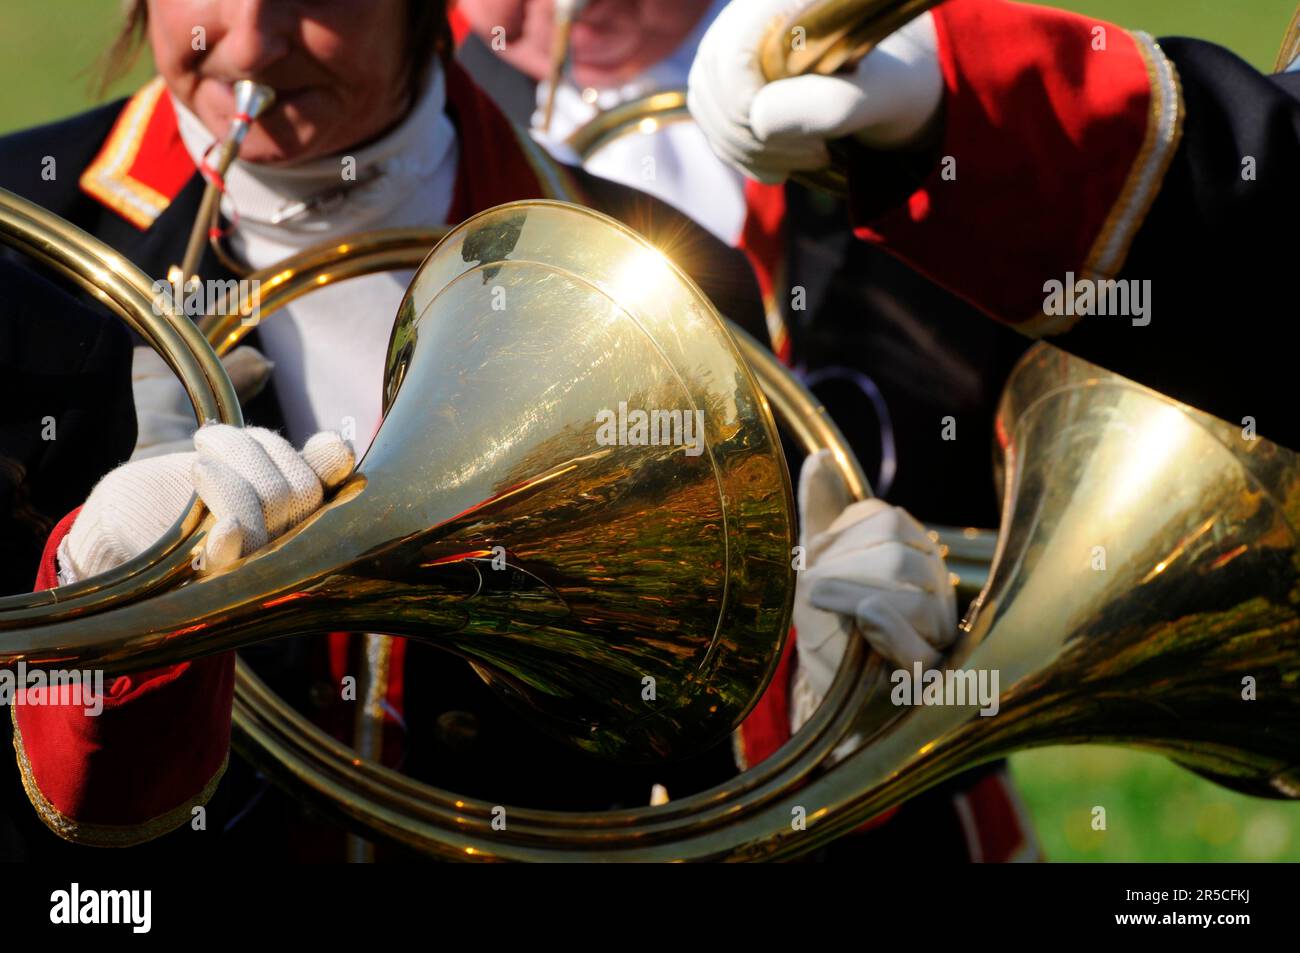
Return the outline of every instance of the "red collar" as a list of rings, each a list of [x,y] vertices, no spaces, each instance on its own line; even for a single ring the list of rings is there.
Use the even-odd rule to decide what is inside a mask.
[[[102,148],[79,179],[82,190],[142,230],[150,227],[195,173],[196,169],[181,139],[170,97],[161,78],[155,78],[127,101]]]
[[[553,161],[526,133],[511,124],[496,106],[457,63],[446,64],[447,112],[457,128],[460,154],[457,178],[449,219],[456,223],[479,211],[510,201],[541,197],[573,199],[580,193],[564,168]],[[128,100],[97,156],[79,179],[82,190],[142,230],[148,229],[197,172],[179,133],[175,111],[162,80],[157,77]]]

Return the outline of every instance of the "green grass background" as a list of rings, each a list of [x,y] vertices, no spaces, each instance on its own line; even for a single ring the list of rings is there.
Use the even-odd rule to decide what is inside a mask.
[[[119,0],[0,0],[0,132],[24,127],[80,111],[94,102],[88,90],[96,59],[111,40],[118,22]],[[1263,70],[1271,67],[1298,0],[1068,0],[1054,4],[1129,27],[1146,30],[1156,35],[1186,35],[1211,39],[1230,48]],[[113,89],[114,94],[126,93],[148,74],[148,62],[142,62],[130,78]]]
[[[1237,861],[1300,860],[1300,804],[1259,800],[1225,791],[1153,755],[1091,747],[1057,747],[1023,753],[1012,758],[1012,770],[1048,857],[1057,860],[1104,861],[1216,860]],[[94,104],[89,88],[96,58],[111,40],[117,21],[117,0],[0,0],[0,132],[20,128],[75,113]],[[1071,0],[1059,6],[1158,35],[1186,35],[1210,39],[1228,47],[1261,69],[1270,69],[1298,0]],[[137,85],[150,71],[146,60],[112,92],[122,94]],[[1093,808],[1106,809],[1106,830],[1093,831]]]

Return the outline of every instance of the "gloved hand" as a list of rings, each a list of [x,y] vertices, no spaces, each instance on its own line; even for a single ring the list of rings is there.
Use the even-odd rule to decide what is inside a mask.
[[[854,622],[870,644],[896,667],[910,669],[916,660],[929,669],[957,637],[956,597],[938,546],[907,512],[875,498],[854,503],[832,463],[831,451],[824,450],[806,459],[800,477],[798,494],[805,567],[797,577],[794,619],[800,674],[817,703],[826,695],[847,646],[850,630]]]
[[[688,108],[720,156],[748,176],[769,183],[780,183],[792,173],[822,169],[831,163],[826,142],[851,135],[869,147],[883,149],[903,147],[915,141],[935,118],[942,103],[944,85],[937,52],[937,36],[932,15],[926,12],[887,38],[850,71],[832,76],[804,75],[766,84],[758,63],[758,49],[773,23],[809,7],[815,0],[732,0],[710,27],[702,41],[689,77]]]
[[[212,424],[194,434],[195,451],[129,462],[108,473],[95,487],[58,550],[59,578],[64,585],[110,570],[145,551],[180,517],[194,492],[217,519],[203,549],[202,570],[214,572],[259,549],[310,516],[323,502],[324,492],[337,486],[351,473],[355,462],[353,448],[336,432],[320,432],[310,438],[300,455],[281,436],[262,428],[242,428]]]
[[[178,378],[153,347],[139,346],[133,351],[132,382],[138,429],[137,442],[131,459],[135,460],[193,450],[192,438],[199,425],[189,400]],[[274,366],[255,348],[244,345],[236,348],[222,358],[222,362],[233,383],[241,405],[247,403],[263,389]]]

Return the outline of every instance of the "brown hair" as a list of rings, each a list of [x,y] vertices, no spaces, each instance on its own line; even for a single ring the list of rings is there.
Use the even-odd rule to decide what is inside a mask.
[[[433,56],[449,57],[454,46],[447,14],[447,0],[407,0],[406,54],[409,62],[408,91],[413,99],[417,96]],[[147,0],[126,0],[124,23],[102,59],[97,87],[98,94],[102,97],[111,85],[129,72],[138,58],[146,37],[148,20]]]

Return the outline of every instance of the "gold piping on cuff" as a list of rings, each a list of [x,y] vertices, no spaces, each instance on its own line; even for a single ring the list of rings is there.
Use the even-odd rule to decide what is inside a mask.
[[[741,772],[749,770],[750,766],[748,761],[744,736],[741,728],[737,727],[732,733],[731,737],[733,758],[737,768]]]
[[[762,300],[765,316],[765,321],[769,336],[770,346],[773,353],[779,356],[784,353],[789,345],[789,337],[788,330],[780,304],[774,294],[762,294]]]
[[[1278,73],[1284,72],[1300,54],[1300,7],[1291,19],[1275,62],[1273,72]]]
[[[1133,240],[1154,202],[1181,138],[1184,112],[1181,87],[1176,69],[1149,34],[1135,33],[1134,38],[1146,64],[1152,91],[1147,130],[1143,146],[1131,170],[1125,185],[1093,247],[1084,269],[1088,277],[1095,279],[1113,278],[1121,270]]]
[[[13,726],[13,742],[23,787],[32,805],[43,822],[60,838],[78,844],[97,847],[130,847],[152,840],[179,827],[192,817],[192,808],[204,805],[211,799],[228,766],[229,756],[228,752],[212,777],[193,798],[162,814],[135,825],[109,825],[80,822],[59,812],[44,795],[36,784],[21,736],[14,707],[11,711]]]
[[[1149,34],[1136,32],[1131,35],[1146,65],[1151,92],[1146,131],[1143,144],[1080,272],[1080,278],[1093,281],[1110,280],[1120,273],[1136,235],[1150,212],[1182,137],[1184,106],[1181,84],[1176,68]],[[1036,337],[1060,334],[1070,330],[1080,320],[1078,315],[1048,315],[1041,313],[1016,328],[1023,333]]]
[[[783,257],[778,263],[771,277],[772,287],[770,293],[762,293],[762,301],[771,350],[778,356],[782,355],[789,345],[789,329],[785,319],[780,296],[785,293],[787,278],[787,265]]]

